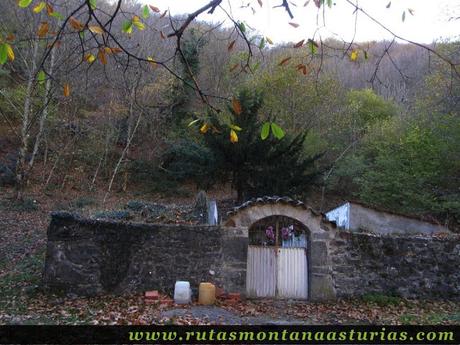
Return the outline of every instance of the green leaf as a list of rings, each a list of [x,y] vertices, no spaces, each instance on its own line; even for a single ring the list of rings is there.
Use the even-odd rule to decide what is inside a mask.
[[[89,0],[90,8],[93,10],[95,10],[97,6],[97,0]]]
[[[243,33],[247,32],[246,31],[246,27],[244,23],[245,22],[239,22],[238,25],[239,30]]]
[[[366,61],[368,58],[368,52],[366,51],[364,51],[364,57]]]
[[[63,20],[64,19],[63,15],[58,12],[54,11],[51,15],[51,16],[60,20]]]
[[[122,31],[126,33],[131,34],[133,30],[133,22],[131,21],[125,21],[124,23],[123,21],[122,27]]]
[[[43,1],[38,4],[38,5],[33,8],[33,12],[35,13],[39,13],[46,7],[46,3]]]
[[[234,130],[237,131],[241,131],[242,129],[242,128],[236,125],[230,124],[229,127]]]
[[[27,8],[32,2],[32,0],[20,0],[19,3],[18,2],[19,7],[23,8]]]
[[[259,49],[262,50],[265,46],[265,39],[263,36],[259,44]]]
[[[85,33],[86,32],[82,31],[78,33],[80,34],[79,35],[82,40],[85,39]]]
[[[8,59],[8,48],[6,43],[4,43],[0,45],[0,64],[2,65],[6,63]]]
[[[268,138],[270,130],[270,122],[265,122],[262,127],[261,134],[261,139],[264,140]]]
[[[283,129],[276,124],[275,123],[271,123],[271,129],[274,136],[278,139],[282,139],[285,135]]]
[[[332,6],[332,0],[327,0],[327,4],[330,9]]]
[[[149,8],[148,5],[144,5],[142,9],[142,17],[145,19],[149,18],[150,14]]]
[[[46,79],[46,75],[44,71],[42,70],[38,73],[37,78],[37,80],[39,84],[43,84],[44,83]]]
[[[308,43],[310,50],[313,56],[317,51],[317,45],[318,47],[317,43],[310,39],[308,39]]]

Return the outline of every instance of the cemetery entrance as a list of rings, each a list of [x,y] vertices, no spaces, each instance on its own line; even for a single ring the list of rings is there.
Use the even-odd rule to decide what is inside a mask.
[[[276,215],[264,218],[253,224],[249,229],[249,241],[246,284],[247,296],[255,298],[268,297],[300,299],[308,299],[308,230],[305,225],[290,217]]]

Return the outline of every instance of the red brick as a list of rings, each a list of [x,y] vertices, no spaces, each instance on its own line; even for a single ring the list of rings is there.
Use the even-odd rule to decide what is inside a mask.
[[[148,300],[157,300],[159,299],[159,295],[158,291],[154,290],[155,291],[146,291],[145,294],[145,299]]]

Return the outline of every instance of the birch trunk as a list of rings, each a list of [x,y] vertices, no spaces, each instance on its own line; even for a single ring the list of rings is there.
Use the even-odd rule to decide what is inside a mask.
[[[35,158],[38,152],[40,146],[41,140],[44,130],[45,125],[49,112],[48,105],[51,99],[50,95],[51,89],[51,78],[48,78],[45,85],[45,92],[43,100],[44,101],[44,105],[42,113],[40,117],[39,123],[39,127],[34,146],[28,166],[28,170],[26,176],[32,169],[34,164]],[[51,58],[49,72],[52,75],[54,67],[56,51],[54,48],[51,53]]]
[[[39,43],[36,38],[33,43],[32,54],[31,59],[32,63],[29,69],[23,112],[22,116],[21,139],[21,146],[19,152],[16,169],[16,198],[22,201],[26,178],[27,169],[26,164],[26,158],[29,141],[29,132],[31,116],[30,117],[32,98],[32,94],[37,66],[36,61],[38,53]]]

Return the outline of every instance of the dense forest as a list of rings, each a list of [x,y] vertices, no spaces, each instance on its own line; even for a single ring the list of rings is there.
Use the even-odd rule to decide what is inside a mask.
[[[67,190],[76,190],[87,195],[136,192],[177,196],[191,188],[195,191],[231,187],[238,202],[260,195],[287,195],[305,200],[316,194],[316,206],[324,211],[324,200],[331,197],[352,200],[400,213],[421,216],[455,228],[460,221],[460,78],[457,68],[460,61],[460,42],[451,40],[422,47],[399,40],[349,43],[334,39],[308,40],[275,44],[241,21],[230,27],[193,20],[178,37],[170,36],[167,27],[185,23],[188,17],[171,17],[160,9],[131,1],[123,2],[121,15],[110,17],[117,4],[97,0],[97,10],[106,26],[74,10],[82,2],[75,0],[40,2],[4,0],[0,5],[0,188],[23,202],[27,201],[29,189],[38,188],[43,193],[63,193]],[[107,35],[107,25],[113,29]]]

